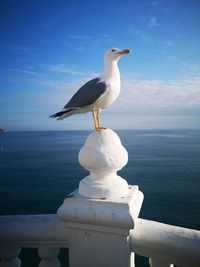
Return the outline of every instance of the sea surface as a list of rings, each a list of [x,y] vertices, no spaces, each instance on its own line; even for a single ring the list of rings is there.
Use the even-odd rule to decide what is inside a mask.
[[[131,184],[137,184],[144,195],[144,201],[140,216],[142,218],[194,229],[200,230],[200,131],[196,130],[121,130],[116,131],[129,154],[129,163],[118,173]],[[17,214],[42,214],[55,213],[67,195],[78,187],[79,181],[85,177],[88,173],[78,164],[78,154],[90,131],[33,131],[31,132],[9,132],[0,134],[0,215]]]

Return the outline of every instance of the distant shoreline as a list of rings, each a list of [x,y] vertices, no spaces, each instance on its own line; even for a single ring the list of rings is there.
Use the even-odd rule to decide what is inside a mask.
[[[7,130],[2,128],[0,128],[0,133],[4,133],[8,131]]]

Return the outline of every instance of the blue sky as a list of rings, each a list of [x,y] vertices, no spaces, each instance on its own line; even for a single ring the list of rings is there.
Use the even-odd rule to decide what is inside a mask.
[[[1,77],[0,90],[0,104],[1,108],[0,121],[0,127],[12,130],[26,130],[93,129],[91,114],[77,115],[62,121],[55,121],[48,118],[49,115],[60,110],[80,86],[87,80],[95,77],[101,73],[103,65],[103,54],[109,47],[131,48],[132,54],[122,58],[119,63],[121,74],[121,94],[117,101],[109,108],[102,112],[102,125],[110,128],[143,129],[200,128],[200,15],[200,2],[196,0],[151,1],[137,0],[96,1],[30,0],[0,0],[0,24],[1,30],[0,59],[0,73]]]

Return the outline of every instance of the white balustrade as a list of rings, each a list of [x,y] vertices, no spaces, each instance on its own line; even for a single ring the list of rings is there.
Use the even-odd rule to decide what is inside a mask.
[[[59,267],[60,265],[60,263],[57,257],[58,254],[60,250],[59,248],[55,248],[41,247],[39,248],[38,249],[38,253],[41,259],[42,259],[39,265],[39,267]]]
[[[179,227],[142,219],[138,219],[133,230],[131,230],[129,241],[131,251],[143,256],[151,258],[150,261],[151,267],[171,267],[169,263],[174,264],[180,267],[200,267],[200,231]]]
[[[59,219],[58,219],[56,215],[49,214],[51,215],[22,215],[4,216],[0,216],[0,267],[16,267],[20,266],[20,259],[17,257],[20,251],[21,250],[15,247],[26,248],[38,248],[38,253],[41,258],[40,267],[56,267],[61,266],[57,258],[59,251],[58,247],[68,248],[68,243],[69,231]]]
[[[41,246],[54,247],[68,247],[68,240],[69,232],[67,228],[65,227],[64,223],[59,220],[55,214],[50,214],[48,215],[20,215],[4,216],[0,216],[0,247],[20,247],[18,248],[25,247],[36,248]]]
[[[0,248],[0,256],[1,260],[0,263],[0,267],[20,267],[21,263],[21,261],[18,257],[19,253],[20,253],[20,249],[18,248],[14,248],[14,247],[12,248]]]

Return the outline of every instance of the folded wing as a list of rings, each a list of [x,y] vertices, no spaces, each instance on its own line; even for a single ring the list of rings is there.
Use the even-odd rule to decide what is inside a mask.
[[[107,86],[105,82],[101,82],[99,78],[96,78],[89,81],[80,88],[73,96],[70,100],[64,107],[64,109],[78,108],[82,108],[90,105],[94,103],[100,96],[104,94],[107,88]]]

